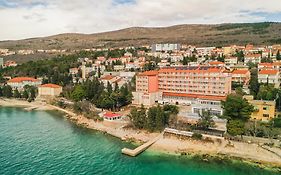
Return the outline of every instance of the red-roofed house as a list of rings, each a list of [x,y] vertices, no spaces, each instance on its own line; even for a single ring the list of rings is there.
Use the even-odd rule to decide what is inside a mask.
[[[260,71],[259,71],[258,75],[258,79],[259,83],[267,83],[275,85],[273,86],[277,88],[280,86],[279,76],[280,72],[278,70],[268,69],[264,69]]]
[[[41,80],[30,77],[18,77],[10,79],[7,83],[9,85],[14,89],[23,90],[24,86],[29,85],[29,86],[33,86],[37,87],[42,84]]]
[[[58,85],[54,84],[45,84],[38,87],[38,95],[41,96],[46,96],[53,97],[58,96],[60,95],[62,91],[62,87]]]
[[[251,74],[249,70],[234,70],[232,73],[232,82],[242,83],[244,84],[248,84],[250,80]]]
[[[107,112],[104,114],[103,115],[104,120],[110,121],[119,120],[123,117],[121,116],[123,115],[111,112]]]

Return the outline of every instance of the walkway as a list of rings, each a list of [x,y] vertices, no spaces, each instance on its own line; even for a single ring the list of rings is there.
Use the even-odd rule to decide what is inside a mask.
[[[126,148],[124,148],[122,149],[122,153],[127,155],[130,156],[134,157],[138,155],[150,147],[150,146],[163,137],[164,132],[163,131],[160,135],[153,139],[134,149],[134,150]]]

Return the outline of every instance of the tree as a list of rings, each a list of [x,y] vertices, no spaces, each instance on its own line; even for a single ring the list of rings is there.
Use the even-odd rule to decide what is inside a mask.
[[[29,97],[29,96],[28,92],[25,88],[22,94],[22,98],[26,99],[26,101]]]
[[[80,101],[84,98],[86,93],[85,92],[85,91],[81,85],[77,85],[74,90],[71,94],[71,98],[76,102]]]
[[[13,97],[16,98],[21,98],[21,95],[19,91],[17,90],[19,89],[15,89],[13,93]]]
[[[98,78],[102,77],[101,76],[101,70],[99,66],[98,68]]]
[[[281,60],[281,58],[280,51],[278,50],[276,55],[276,59],[279,60]]]
[[[256,69],[252,69],[251,72],[251,78],[249,84],[250,93],[255,97],[256,97],[257,93],[258,95],[259,89],[258,74],[258,70]]]
[[[226,101],[222,101],[222,108],[224,109],[223,116],[225,118],[228,120],[227,125],[227,132],[232,135],[234,136],[237,135],[242,135],[240,134],[244,133],[244,128],[245,124],[249,119],[251,114],[254,110],[254,107],[248,103],[248,101],[241,96],[236,94],[231,94],[227,96]]]
[[[114,92],[118,92],[119,91],[119,87],[117,82],[115,82],[114,88]]]
[[[7,98],[11,98],[13,95],[11,86],[7,85],[3,87],[3,96]]]
[[[247,121],[250,117],[251,113],[254,111],[254,107],[250,104],[249,105],[248,101],[241,96],[236,94],[231,94],[227,96],[226,101],[222,101],[222,106],[224,110],[223,116],[228,119],[238,119],[243,121]]]
[[[29,97],[30,101],[33,101],[35,99],[36,95],[36,88],[32,86],[30,88],[30,99]]]
[[[263,84],[265,85],[261,85],[259,89],[259,91],[257,95],[257,99],[262,100],[275,100],[278,93],[280,95],[279,89],[274,88],[274,86],[273,85],[269,85]]]
[[[272,121],[273,126],[279,128],[281,128],[281,117],[279,114],[278,117],[274,118]]]
[[[3,95],[3,89],[4,88],[0,87],[0,97],[4,96]]]
[[[156,65],[152,62],[148,62],[150,63],[146,63],[143,68],[145,71],[155,70],[156,69]]]
[[[135,127],[139,129],[144,129],[144,128],[146,125],[146,110],[143,105],[142,105],[140,109],[134,108],[132,108],[129,115],[128,116],[132,122]]]
[[[236,55],[238,59],[239,62],[244,62],[244,52],[242,51],[236,51]]]
[[[211,127],[212,127],[216,124],[215,123],[212,116],[210,112],[210,110],[202,110],[200,114],[200,112],[198,113],[200,118],[197,124],[197,125],[200,129],[207,130]]]
[[[234,136],[241,135],[245,132],[245,124],[242,120],[236,119],[232,119],[228,121],[227,124],[227,131],[230,135]]]
[[[113,89],[111,84],[108,80],[107,83],[107,91],[110,95],[112,93]]]

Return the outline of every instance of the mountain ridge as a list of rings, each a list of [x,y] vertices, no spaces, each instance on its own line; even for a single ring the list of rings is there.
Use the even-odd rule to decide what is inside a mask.
[[[19,40],[0,41],[0,48],[7,48],[12,50],[27,49],[31,49],[35,50],[40,49],[81,49],[97,47],[113,47],[149,45],[155,43],[175,43],[188,44],[202,46],[224,46],[234,44],[243,44],[252,43],[258,45],[263,45],[281,43],[281,23],[271,22],[263,22],[259,23],[236,23],[214,24],[183,24],[165,27],[133,27],[111,31],[90,34],[76,33],[66,33],[43,37],[38,37]]]

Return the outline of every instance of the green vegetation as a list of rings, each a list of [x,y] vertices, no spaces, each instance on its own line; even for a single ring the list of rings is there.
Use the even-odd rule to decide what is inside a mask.
[[[250,121],[245,124],[245,135],[258,137],[273,138],[278,138],[281,132],[280,123],[280,117],[278,117],[269,122],[254,121]]]
[[[0,87],[0,97],[11,98],[24,99],[29,101],[29,102],[33,101],[36,97],[37,92],[37,88],[32,86],[27,86],[29,85],[24,86],[24,88],[21,92],[17,89],[15,89],[13,90],[11,86],[7,85]]]
[[[193,133],[192,136],[193,139],[198,140],[202,140],[203,136],[202,134],[198,133]]]
[[[245,123],[249,120],[251,114],[254,110],[254,107],[248,103],[248,101],[241,96],[236,94],[230,94],[229,96],[228,94],[226,101],[224,101],[222,102],[222,106],[224,110],[223,117],[227,119],[228,120],[227,125],[227,131],[230,135],[234,136],[238,135],[242,135],[244,132],[244,127]]]
[[[128,116],[131,120],[133,125],[137,128],[140,129],[144,129],[148,130],[152,132],[158,131],[162,131],[170,122],[174,121],[173,118],[175,118],[178,113],[178,108],[177,106],[169,105],[164,105],[162,108],[159,104],[158,106],[149,108],[148,110],[144,108],[143,104],[141,108],[132,108],[129,115]]]
[[[188,65],[188,63],[197,61],[197,57],[196,59],[195,55],[194,55],[190,57],[184,57],[182,61],[183,66],[184,65]]]
[[[64,86],[71,83],[72,82],[72,78],[69,74],[68,72],[70,67],[77,67],[80,65],[77,61],[79,54],[75,55],[61,56],[59,56],[55,58],[48,60],[30,61],[26,63],[20,65],[16,67],[12,67],[8,68],[2,70],[3,75],[11,75],[14,77],[21,76],[40,77],[44,77],[44,82],[47,83],[52,83],[62,85]]]
[[[281,60],[281,58],[280,51],[278,50],[276,55],[276,59],[279,60]]]
[[[259,23],[243,23],[229,24],[221,25],[216,28],[219,30],[228,30],[244,28],[250,28],[254,31],[263,31],[269,27],[274,23],[271,22],[263,22]]]
[[[214,126],[215,124],[215,123],[209,110],[202,110],[201,114],[200,112],[199,115],[200,118],[197,124],[197,127],[200,129],[204,130],[208,130],[209,128]]]
[[[115,83],[115,89],[113,90],[112,86],[109,82],[106,89],[103,84],[96,78],[95,77],[92,81],[88,79],[85,83],[75,85],[74,88],[71,88],[65,89],[64,94],[63,92],[64,97],[68,98],[76,102],[79,102],[85,100],[89,101],[94,104],[98,107],[100,108],[114,110],[118,110],[122,107],[127,105],[131,103],[132,97],[131,91],[131,86],[127,84],[123,85],[120,89]]]
[[[251,69],[251,78],[249,84],[250,94],[254,96],[256,98],[257,95],[259,91],[259,85],[260,87],[258,80],[258,70],[256,67],[255,69]]]

